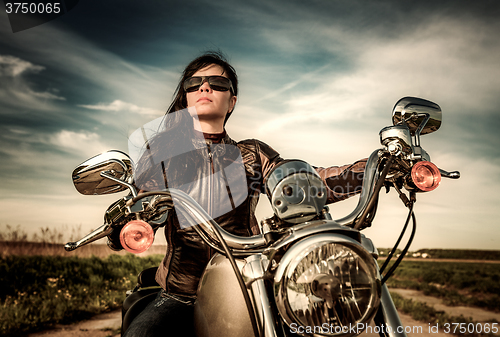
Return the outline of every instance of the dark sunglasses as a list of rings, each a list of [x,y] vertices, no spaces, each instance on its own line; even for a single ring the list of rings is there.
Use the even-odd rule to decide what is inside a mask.
[[[193,92],[197,91],[204,82],[207,81],[212,90],[219,91],[226,91],[230,90],[234,95],[234,91],[231,80],[225,77],[221,76],[193,76],[185,80],[183,85],[186,92]]]

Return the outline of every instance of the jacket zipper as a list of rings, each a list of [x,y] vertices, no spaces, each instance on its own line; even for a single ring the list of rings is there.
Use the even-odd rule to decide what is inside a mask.
[[[211,169],[211,174],[209,174],[209,190],[208,207],[207,211],[211,218],[212,216],[212,205],[213,199],[212,201],[213,193],[213,175],[215,171],[214,169],[213,158],[212,151],[211,153],[210,146],[212,144],[207,144],[207,148],[209,160],[209,165]],[[208,259],[210,260],[211,256],[215,253],[210,246],[209,248],[208,246]]]
[[[207,144],[207,148],[209,160],[210,170],[211,168],[211,174],[209,174],[209,190],[208,207],[207,211],[210,216],[212,217],[213,199],[213,174],[215,173],[213,161],[213,155],[210,149],[210,144]]]

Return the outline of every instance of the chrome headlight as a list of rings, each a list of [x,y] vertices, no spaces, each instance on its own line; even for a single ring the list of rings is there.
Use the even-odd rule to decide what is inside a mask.
[[[351,327],[367,323],[372,319],[380,303],[380,281],[376,266],[372,256],[356,241],[346,236],[333,234],[319,234],[304,239],[295,244],[285,253],[275,274],[275,298],[278,309],[285,322],[293,332],[306,332],[328,336],[345,336],[354,335],[350,331]]]

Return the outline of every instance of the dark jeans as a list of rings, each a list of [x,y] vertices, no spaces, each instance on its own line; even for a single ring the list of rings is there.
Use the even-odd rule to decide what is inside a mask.
[[[195,336],[193,320],[194,306],[194,300],[190,298],[169,294],[161,290],[155,300],[148,304],[144,310],[134,319],[123,336],[126,337],[140,337],[144,336],[153,337],[160,336],[164,337],[169,336]]]

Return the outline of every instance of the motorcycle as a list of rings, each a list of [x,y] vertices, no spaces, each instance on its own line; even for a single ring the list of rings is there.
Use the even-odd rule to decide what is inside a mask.
[[[85,195],[100,195],[129,190],[130,194],[113,203],[106,211],[104,225],[78,241],[66,243],[65,249],[70,251],[101,238],[114,237],[108,244],[111,249],[117,249],[115,242],[118,235],[121,245],[130,252],[143,252],[151,246],[157,229],[164,226],[173,209],[181,215],[185,226],[191,226],[207,245],[217,252],[207,265],[198,285],[194,319],[197,336],[285,336],[298,335],[331,336],[352,336],[362,334],[373,320],[371,329],[383,336],[402,337],[406,334],[386,284],[408,250],[415,233],[416,221],[413,209],[417,194],[434,190],[440,183],[442,177],[457,179],[460,172],[446,172],[431,162],[429,154],[420,146],[420,136],[437,131],[441,125],[442,113],[439,105],[423,99],[405,96],[394,105],[391,125],[380,130],[381,149],[375,150],[368,159],[364,173],[362,191],[357,205],[350,215],[333,221],[326,205],[326,189],[315,169],[302,160],[289,160],[278,164],[265,179],[265,188],[275,214],[260,223],[260,234],[248,237],[236,236],[226,231],[213,220],[219,214],[202,206],[183,190],[171,187],[139,193],[136,187],[134,162],[129,155],[119,151],[110,151],[92,158],[78,166],[72,174],[76,190]],[[401,235],[381,268],[377,265],[378,252],[371,240],[360,232],[370,226],[375,216],[381,187],[396,190],[409,213]],[[122,334],[134,318],[156,295],[159,289],[154,277],[157,269],[151,268],[139,274],[136,288],[128,292],[123,305]],[[411,220],[412,230],[408,243],[392,266],[388,266]],[[155,127],[141,129],[137,134],[143,136]]]

